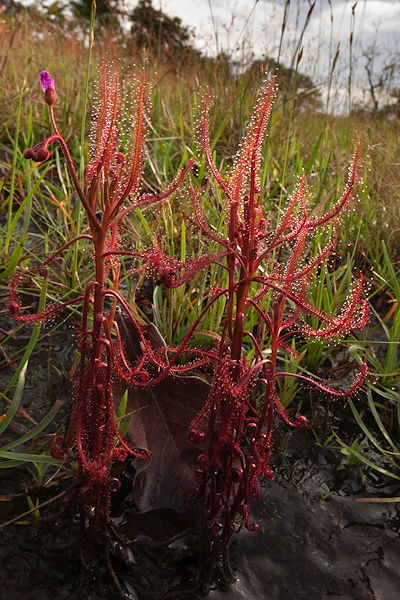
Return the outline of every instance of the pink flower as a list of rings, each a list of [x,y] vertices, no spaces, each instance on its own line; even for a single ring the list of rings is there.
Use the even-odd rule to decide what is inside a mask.
[[[45,101],[50,107],[54,105],[56,101],[56,97],[55,90],[54,80],[52,79],[47,71],[41,71],[39,80],[42,88],[45,93]]]
[[[45,92],[49,89],[54,90],[55,88],[54,81],[50,76],[48,72],[49,71],[41,71],[40,74],[40,79],[39,77],[40,84],[44,92]]]

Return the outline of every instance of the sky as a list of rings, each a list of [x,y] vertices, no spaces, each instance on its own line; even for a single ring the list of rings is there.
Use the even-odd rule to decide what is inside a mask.
[[[293,0],[289,3],[284,0],[153,0],[153,5],[171,16],[178,16],[195,31],[196,45],[207,55],[223,50],[242,58],[269,56],[276,59],[280,55],[281,60],[289,66],[297,59],[299,50],[303,46],[303,54],[298,69],[311,76],[314,82],[320,85],[322,94],[327,87],[328,76],[333,58],[339,48],[339,54],[334,74],[334,85],[337,92],[347,94],[351,63],[351,84],[357,101],[367,88],[366,60],[363,54],[370,53],[374,56],[371,67],[376,79],[386,64],[397,64],[392,85],[400,85],[400,0],[316,0],[303,36],[302,32],[311,4],[308,0]],[[286,27],[280,44],[285,7],[290,4],[286,19]],[[350,46],[351,31],[353,40]]]
[[[370,68],[374,85],[385,72],[385,65],[393,65],[389,86],[400,88],[400,0],[295,0],[152,0],[153,6],[173,17],[178,16],[194,33],[194,44],[205,54],[214,55],[222,50],[246,63],[256,58],[270,57],[288,66],[294,66],[302,48],[302,57],[298,65],[299,71],[310,76],[319,89],[324,101],[330,91],[330,111],[343,112],[353,104],[370,102],[366,64],[366,55],[372,56]],[[137,4],[137,0],[123,0],[127,10]],[[338,54],[332,79],[329,79],[334,57]],[[384,103],[391,97],[382,93],[379,100]],[[29,4],[33,0],[20,0],[24,4]],[[285,20],[286,26],[282,36],[282,24]]]

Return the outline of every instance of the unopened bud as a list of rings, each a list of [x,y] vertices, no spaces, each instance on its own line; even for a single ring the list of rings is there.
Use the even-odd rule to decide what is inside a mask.
[[[45,92],[45,101],[49,106],[53,106],[56,102],[56,94],[54,88],[47,88]]]
[[[50,157],[50,153],[46,148],[42,147],[34,152],[33,151],[32,159],[36,162],[43,162],[49,159]]]
[[[29,160],[33,158],[33,156],[34,152],[32,148],[29,148],[25,150],[23,154],[24,158]]]

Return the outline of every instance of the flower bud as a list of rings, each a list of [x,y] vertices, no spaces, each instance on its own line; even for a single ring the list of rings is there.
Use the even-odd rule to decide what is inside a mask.
[[[51,88],[47,88],[45,92],[45,101],[49,106],[53,106],[56,102],[56,97],[55,90]]]
[[[46,148],[42,147],[41,147],[34,152],[33,151],[32,159],[36,162],[43,162],[47,161],[50,157],[50,153]]]
[[[23,154],[24,158],[29,160],[33,158],[33,156],[34,152],[32,148],[29,148],[25,150]]]
[[[45,93],[45,101],[49,106],[53,106],[56,101],[56,96],[55,91],[54,80],[52,79],[47,71],[41,71],[39,80],[42,88]]]

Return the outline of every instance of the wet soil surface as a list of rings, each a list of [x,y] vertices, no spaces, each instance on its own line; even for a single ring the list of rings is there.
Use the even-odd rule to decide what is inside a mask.
[[[281,448],[275,455],[276,479],[262,487],[262,498],[253,505],[253,521],[260,524],[260,530],[254,533],[243,530],[234,540],[230,551],[236,578],[228,590],[211,590],[210,599],[215,600],[394,600],[400,597],[400,538],[400,512],[397,503],[373,503],[357,502],[358,498],[400,497],[400,486],[378,478],[373,472],[358,465],[348,466],[341,464],[341,456],[329,449],[317,445],[311,432],[297,430],[283,435]],[[106,574],[87,579],[87,592],[85,596],[80,595],[81,564],[77,533],[65,517],[62,500],[40,511],[41,518],[23,517],[20,521],[0,530],[0,600],[115,600],[120,596],[110,586]],[[49,408],[46,397],[59,395],[67,379],[58,364],[63,364],[70,334],[64,341],[53,342],[50,366],[39,354],[35,360],[36,367],[27,385],[24,401],[31,414],[33,403],[36,420],[42,418]],[[7,494],[20,494],[34,483],[33,473],[21,468],[0,471],[0,521],[4,522],[29,509],[24,495],[6,501]],[[31,497],[45,501],[63,488],[40,490],[31,489]],[[335,417],[341,433],[351,420],[349,413],[344,410]],[[129,583],[130,577],[116,560],[114,566],[124,582]],[[154,574],[154,600],[163,596],[157,594],[157,573],[155,569]],[[360,433],[353,425],[349,439]],[[47,374],[55,381],[50,391]]]
[[[397,503],[357,503],[356,498],[400,495],[397,486],[381,488],[360,479],[360,470],[356,466],[337,472],[331,451],[316,448],[310,435],[297,431],[290,439],[289,447],[279,461],[277,480],[263,489],[262,498],[253,506],[253,519],[261,525],[258,532],[241,531],[233,543],[230,554],[237,578],[227,591],[213,590],[209,596],[214,600],[397,600],[400,587],[400,543],[399,539],[400,517]],[[80,562],[76,536],[63,516],[46,521],[31,519],[23,524],[9,526],[3,530],[0,543],[0,598],[6,600],[45,600],[79,598]],[[99,576],[87,598],[119,598]],[[14,472],[5,487],[17,487],[27,474]],[[16,514],[21,504],[7,502],[7,510],[2,510],[2,517]]]
[[[358,466],[340,471],[335,468],[335,458],[329,451],[310,446],[312,441],[297,431],[291,439],[291,447],[282,458],[277,481],[265,488],[262,499],[253,506],[253,519],[261,524],[261,530],[255,533],[243,532],[231,552],[237,567],[237,580],[228,593],[215,592],[212,597],[219,600],[259,599],[278,600],[393,600],[399,597],[400,583],[399,563],[400,557],[400,513],[397,504],[356,502],[356,498],[398,496],[399,486],[380,488],[367,482],[362,483]]]

